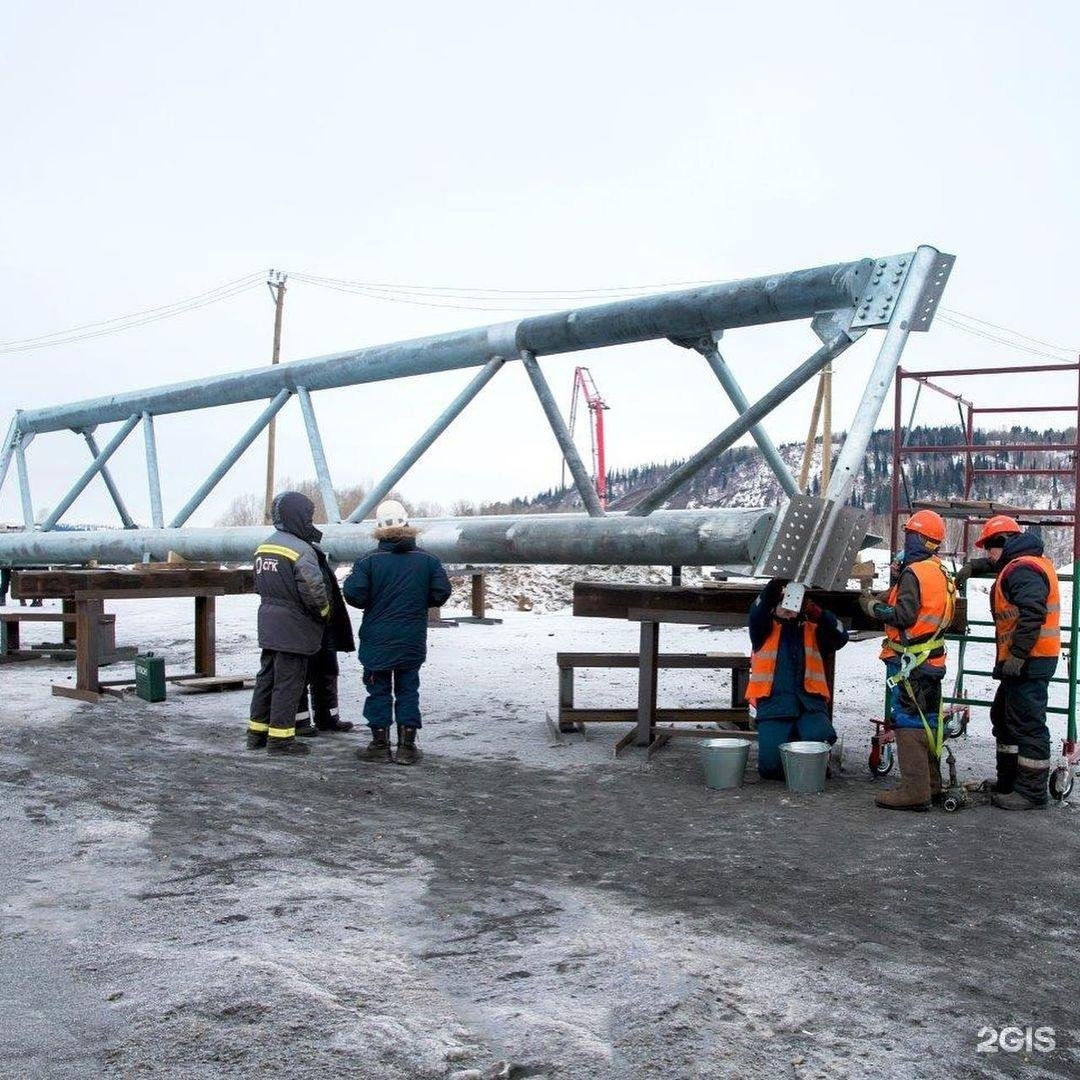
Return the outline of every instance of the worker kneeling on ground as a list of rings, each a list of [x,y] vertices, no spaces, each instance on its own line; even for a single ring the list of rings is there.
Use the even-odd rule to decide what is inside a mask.
[[[860,603],[869,616],[884,622],[886,638],[881,653],[891,691],[891,725],[895,729],[901,781],[895,788],[876,797],[878,807],[905,810],[927,810],[933,802],[941,802],[940,754],[943,741],[942,684],[946,670],[946,650],[943,636],[954,616],[955,586],[936,553],[946,536],[944,520],[935,511],[920,510],[906,521],[904,550],[891,566],[891,586],[884,598],[864,595]]]
[[[995,626],[996,660],[992,676],[1000,682],[991,708],[992,729],[997,741],[997,778],[991,801],[996,807],[1012,810],[1033,809],[1047,804],[1050,763],[1050,737],[1046,717],[1049,683],[1056,669],[1060,650],[1060,594],[1058,577],[1053,563],[1044,556],[1042,539],[1034,532],[1023,532],[1014,518],[997,514],[987,522],[975,544],[986,551],[986,557],[969,561],[958,574],[958,580],[997,571],[991,594],[991,611]]]
[[[247,740],[248,749],[266,747],[271,754],[307,754],[309,747],[295,741],[295,726],[300,701],[307,685],[309,657],[320,651],[332,605],[314,545],[322,536],[313,524],[314,504],[300,492],[284,492],[273,499],[272,519],[277,531],[256,549],[254,563],[255,588],[261,599],[258,614],[258,640],[263,652],[252,700]]]
[[[395,718],[399,732],[396,760],[399,764],[414,764],[420,757],[415,741],[421,724],[419,700],[419,671],[426,658],[428,607],[440,607],[451,597],[451,584],[439,559],[416,546],[417,530],[409,525],[405,507],[392,499],[378,506],[374,534],[379,547],[356,561],[343,586],[346,602],[365,611],[359,631],[359,654],[367,696],[362,713],[371,729],[370,746],[356,751],[359,758],[370,762],[394,761],[389,738],[390,725]]]
[[[825,659],[847,643],[848,633],[836,617],[806,597],[801,612],[789,612],[780,607],[786,581],[774,578],[764,587],[749,611],[749,631],[752,649],[750,676],[746,696],[755,709],[758,738],[758,772],[763,779],[780,780],[784,778],[779,746],[794,739],[835,743],[837,736],[829,716],[830,693],[825,672]]]

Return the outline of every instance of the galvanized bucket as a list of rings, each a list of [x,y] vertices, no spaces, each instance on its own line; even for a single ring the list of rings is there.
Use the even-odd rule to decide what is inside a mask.
[[[702,741],[701,752],[706,784],[710,788],[720,790],[742,786],[748,755],[749,745],[746,739],[714,738]]]
[[[781,744],[779,748],[788,791],[803,793],[818,793],[824,791],[830,748],[829,743],[816,741],[794,741]]]

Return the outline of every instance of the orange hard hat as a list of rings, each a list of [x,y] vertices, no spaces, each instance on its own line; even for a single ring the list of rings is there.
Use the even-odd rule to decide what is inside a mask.
[[[934,511],[924,509],[916,512],[908,519],[904,526],[904,531],[916,533],[938,543],[944,541],[946,534],[945,522],[941,516]]]
[[[1015,519],[1007,515],[1000,514],[992,517],[985,523],[979,536],[975,542],[975,547],[986,548],[987,541],[998,535],[1013,534],[1018,534],[1023,530]]]

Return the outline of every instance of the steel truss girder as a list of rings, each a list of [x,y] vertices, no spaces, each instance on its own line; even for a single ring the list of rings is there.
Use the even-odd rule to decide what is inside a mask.
[[[912,255],[852,262],[561,312],[414,341],[392,344],[57,407],[17,412],[0,453],[0,486],[14,456],[27,529],[34,528],[25,450],[35,433],[70,428],[84,433],[96,459],[75,487],[101,471],[125,526],[132,522],[104,464],[123,438],[98,453],[92,434],[95,425],[122,419],[125,428],[143,422],[153,530],[132,530],[146,535],[164,536],[159,476],[153,423],[155,415],[269,398],[263,413],[172,520],[173,530],[182,526],[294,392],[298,396],[320,488],[329,518],[341,520],[310,395],[313,390],[474,366],[483,368],[349,518],[368,512],[392,488],[509,358],[522,360],[590,515],[604,514],[536,357],[665,337],[702,351],[742,416],[636,506],[629,517],[655,516],[653,512],[699,469],[750,430],[789,495],[795,483],[758,422],[792,391],[872,325],[889,328],[868,390],[826,496],[833,518],[850,492],[850,461],[860,462],[866,450],[862,423],[871,412],[871,426],[881,406],[880,376],[890,377],[909,332],[929,328],[953,259],[925,246]],[[826,345],[759,401],[750,406],[713,342],[726,328],[791,320],[810,317]],[[695,558],[668,553],[659,559],[622,551],[617,561],[695,563]],[[595,549],[579,560],[567,554],[562,541],[546,546],[561,561],[601,561]],[[470,556],[455,553],[454,560],[503,561],[487,548]],[[589,543],[604,545],[604,537],[588,528]],[[630,536],[639,526],[613,526]],[[739,558],[708,558],[705,562],[739,562]],[[507,555],[496,531],[493,547]],[[54,511],[44,526],[49,529],[59,515]]]

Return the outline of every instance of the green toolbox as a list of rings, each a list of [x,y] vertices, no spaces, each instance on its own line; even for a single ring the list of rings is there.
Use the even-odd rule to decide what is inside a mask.
[[[144,700],[150,702],[159,702],[166,699],[165,662],[164,657],[156,656],[152,653],[138,653],[135,659],[135,686],[137,695]]]

